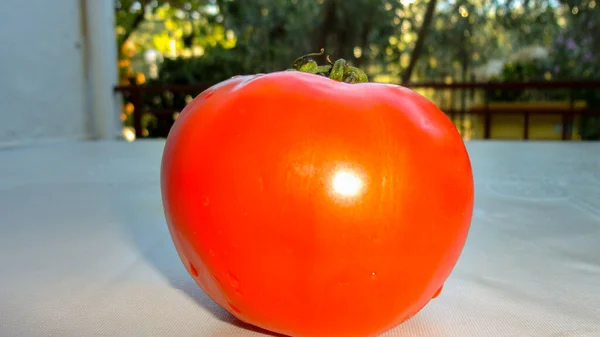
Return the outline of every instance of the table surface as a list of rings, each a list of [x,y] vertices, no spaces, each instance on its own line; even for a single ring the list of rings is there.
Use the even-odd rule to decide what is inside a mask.
[[[159,182],[160,160],[164,143],[160,141],[115,142],[66,143],[0,150],[0,336],[260,336],[267,334],[238,321],[211,301],[193,281],[178,258],[167,229],[162,211]],[[466,143],[473,163],[476,199],[471,231],[463,253],[442,294],[416,316],[383,336],[512,336],[517,337],[600,336],[600,143],[560,142],[471,142]]]

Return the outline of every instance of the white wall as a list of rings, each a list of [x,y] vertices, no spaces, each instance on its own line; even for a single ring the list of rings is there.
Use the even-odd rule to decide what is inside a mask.
[[[91,32],[89,25],[89,20],[86,16],[86,2],[79,0],[3,0],[0,15],[0,145],[15,145],[53,141],[96,138],[114,138],[118,132],[118,124],[114,123],[114,130],[107,130],[106,118],[99,117],[96,107],[99,103],[97,97],[108,97],[97,93],[110,91],[116,80],[116,55],[92,56],[89,36],[99,36],[98,32]],[[110,75],[101,82],[93,77],[99,58],[108,59],[115,76]],[[104,101],[104,116],[116,123],[114,100],[107,105]],[[107,17],[105,30],[114,32],[112,17]],[[115,47],[108,45],[106,53],[115,53]],[[99,3],[112,4],[112,0],[92,0]],[[104,86],[103,90],[97,90],[98,85]],[[97,44],[94,51],[99,52]],[[108,14],[112,15],[111,6]]]

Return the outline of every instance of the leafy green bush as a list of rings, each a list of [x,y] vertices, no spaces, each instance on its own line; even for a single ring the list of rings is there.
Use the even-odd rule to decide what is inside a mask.
[[[544,61],[535,59],[533,60],[510,63],[506,63],[501,73],[490,80],[494,82],[516,82],[539,81],[544,80],[544,75],[548,70],[548,65]],[[533,92],[523,89],[498,89],[488,93],[488,101],[495,101],[510,102],[519,101],[529,101],[539,99]]]
[[[540,81],[550,80],[547,77],[549,73],[551,79],[566,80],[571,80],[575,78],[573,72],[583,69],[589,69],[589,67],[569,67],[569,64],[573,64],[572,58],[565,57],[564,53],[557,53],[553,58],[553,62],[540,60],[532,60],[505,64],[502,73],[492,79],[492,81],[507,82],[517,82]],[[600,109],[600,94],[599,90],[581,90],[561,89],[548,90],[506,89],[499,89],[487,93],[487,97],[489,101],[514,102],[518,101],[525,102],[548,100],[568,101],[572,99],[585,101],[589,108]],[[583,140],[600,140],[600,118],[595,116],[585,116],[579,119],[578,132]],[[569,48],[564,48],[568,51]]]
[[[247,64],[247,58],[243,57],[243,47],[238,47],[234,49],[226,49],[220,46],[216,46],[206,51],[205,56],[194,58],[186,58],[166,59],[161,65],[157,78],[147,82],[148,85],[181,85],[202,84],[211,85],[225,80],[237,75],[247,74],[251,73],[252,65]],[[143,105],[151,109],[181,111],[199,92],[178,92],[166,91],[160,93],[144,95]],[[150,118],[146,125],[148,132],[148,137],[166,137],[175,119],[173,115],[166,114]]]

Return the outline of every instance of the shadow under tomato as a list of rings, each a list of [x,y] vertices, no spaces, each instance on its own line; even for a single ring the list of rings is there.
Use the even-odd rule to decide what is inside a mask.
[[[232,324],[240,328],[251,331],[255,332],[260,333],[266,336],[279,337],[288,337],[288,336],[269,331],[246,323],[236,318],[234,322],[232,322]]]
[[[222,321],[243,329],[260,333],[266,336],[279,337],[285,337],[285,336],[253,326],[238,319],[213,301],[197,284],[189,274],[181,262],[169,237],[163,241],[160,248],[146,255],[146,260],[150,263],[169,280],[171,286],[183,292],[200,306],[206,310],[214,317]]]
[[[266,336],[281,337],[285,336],[248,324],[238,319],[217,304],[199,287],[185,268],[176,251],[165,223],[160,221],[162,214],[155,214],[154,208],[149,205],[136,205],[144,209],[154,209],[148,214],[126,214],[120,213],[123,234],[149,265],[167,279],[171,287],[184,293],[201,307],[217,319],[245,330],[260,333]],[[135,203],[146,203],[151,200],[138,199],[131,202]]]

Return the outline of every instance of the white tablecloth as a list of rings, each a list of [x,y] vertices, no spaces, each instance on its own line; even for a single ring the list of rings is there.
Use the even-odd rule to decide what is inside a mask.
[[[0,336],[260,336],[265,334],[238,321],[208,299],[187,273],[177,256],[162,213],[159,183],[159,172],[163,141],[139,141],[134,143],[116,142],[79,142],[0,150]],[[463,255],[441,294],[414,318],[382,336],[502,336],[519,337],[600,336],[600,144],[543,142],[468,142],[468,147],[473,164],[476,186],[476,199],[472,228]]]

